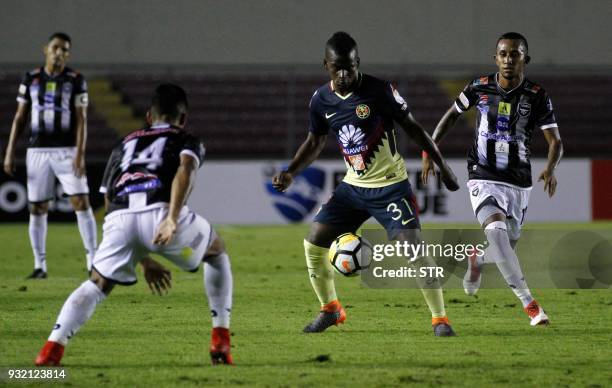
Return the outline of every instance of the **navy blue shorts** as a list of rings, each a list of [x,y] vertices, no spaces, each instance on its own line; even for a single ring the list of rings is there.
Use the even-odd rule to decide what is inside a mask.
[[[385,228],[390,239],[394,238],[399,231],[407,229],[421,229],[418,214],[418,208],[409,181],[405,180],[394,184],[379,188],[365,188],[356,186],[343,182],[338,185],[330,199],[315,216],[314,221],[322,224],[341,225],[355,231],[368,219],[372,216]]]

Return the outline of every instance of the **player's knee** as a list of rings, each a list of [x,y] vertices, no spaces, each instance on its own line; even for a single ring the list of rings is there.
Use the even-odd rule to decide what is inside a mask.
[[[89,201],[87,195],[74,195],[70,197],[70,201],[75,211],[82,211],[87,210],[90,206]]]
[[[496,260],[503,259],[505,255],[503,253],[508,249],[512,249],[510,245],[510,240],[508,234],[507,226],[505,222],[499,221],[495,221],[488,223],[485,227],[485,232],[487,239],[489,243],[488,251]]]
[[[215,236],[212,242],[205,253],[204,258],[218,256],[224,253],[225,253],[226,249],[225,243],[221,237],[215,234]]]
[[[502,222],[505,226],[506,216],[500,211],[489,216],[482,222],[482,226],[486,231],[487,227],[493,223]]]
[[[94,267],[91,272],[90,279],[105,295],[109,295],[113,288],[114,288],[115,284],[113,281],[106,279],[99,274]]]
[[[393,237],[393,241],[394,240],[402,242],[407,242],[414,245],[419,244],[422,242],[421,233],[419,229],[407,229],[401,230],[396,231]]]
[[[44,201],[46,202],[40,202],[30,203],[30,213],[34,215],[43,215],[47,213],[48,211],[48,202]]]
[[[334,239],[340,234],[333,230],[327,227],[323,224],[318,223],[314,222],[311,226],[308,234],[305,239],[307,241],[311,244],[321,247],[329,247]]]

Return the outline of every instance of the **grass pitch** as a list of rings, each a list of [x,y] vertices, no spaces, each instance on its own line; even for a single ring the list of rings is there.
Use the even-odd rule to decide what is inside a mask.
[[[279,227],[218,227],[227,243],[232,261],[235,285],[232,324],[232,344],[236,367],[210,367],[207,351],[209,340],[210,320],[202,284],[202,273],[183,273],[173,266],[173,288],[167,297],[152,296],[143,280],[133,287],[117,287],[68,345],[63,361],[70,378],[62,384],[74,386],[297,386],[581,386],[611,386],[612,294],[609,290],[534,290],[535,297],[543,304],[552,320],[550,327],[531,327],[517,300],[508,289],[482,289],[477,298],[468,297],[456,289],[444,291],[448,314],[458,334],[457,338],[435,338],[432,334],[429,314],[419,290],[413,289],[380,290],[363,288],[358,279],[337,279],[337,290],[349,314],[346,324],[321,334],[307,335],[301,333],[303,326],[316,315],[318,306],[306,272],[301,243],[307,226],[283,226]],[[34,358],[45,340],[66,297],[86,278],[84,253],[76,225],[50,224],[47,249],[49,279],[37,281],[22,280],[33,268],[26,224],[0,225],[2,256],[0,264],[0,368],[32,367]],[[0,383],[11,383],[2,375]],[[612,228],[610,224],[593,227]]]

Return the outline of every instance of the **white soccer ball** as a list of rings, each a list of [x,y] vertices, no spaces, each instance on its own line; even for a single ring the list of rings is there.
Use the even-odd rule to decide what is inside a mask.
[[[331,244],[328,256],[332,266],[337,272],[345,276],[354,276],[359,275],[360,271],[369,267],[372,253],[372,249],[371,245],[368,241],[357,235],[352,233],[345,233],[336,238]]]

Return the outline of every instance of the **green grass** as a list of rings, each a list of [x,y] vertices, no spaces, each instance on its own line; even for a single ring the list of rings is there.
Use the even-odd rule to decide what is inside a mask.
[[[304,335],[300,330],[319,310],[306,273],[301,242],[307,226],[264,227],[219,227],[219,231],[227,243],[232,260],[235,281],[232,338],[236,367],[210,367],[206,350],[209,339],[210,321],[202,286],[202,274],[181,273],[173,266],[174,286],[168,296],[154,297],[142,281],[133,287],[117,287],[68,345],[63,362],[70,375],[67,384],[74,386],[194,386],[198,385],[287,386],[543,386],[611,386],[612,293],[608,290],[534,290],[535,296],[546,308],[553,322],[552,326],[532,328],[513,294],[508,289],[487,289],[480,292],[478,298],[469,298],[460,290],[446,290],[447,311],[459,336],[455,338],[435,338],[431,331],[429,314],[419,291],[414,289],[375,290],[363,288],[357,279],[337,279],[337,290],[348,312],[347,323],[322,334]],[[82,248],[76,225],[50,224],[47,252],[50,278],[42,281],[24,281],[23,277],[31,271],[32,261],[26,224],[0,225],[2,257],[0,264],[0,367],[30,367],[40,347],[44,342],[66,297],[86,278]],[[318,355],[329,355],[329,362],[315,361]],[[610,224],[596,224],[593,228],[610,228]]]

